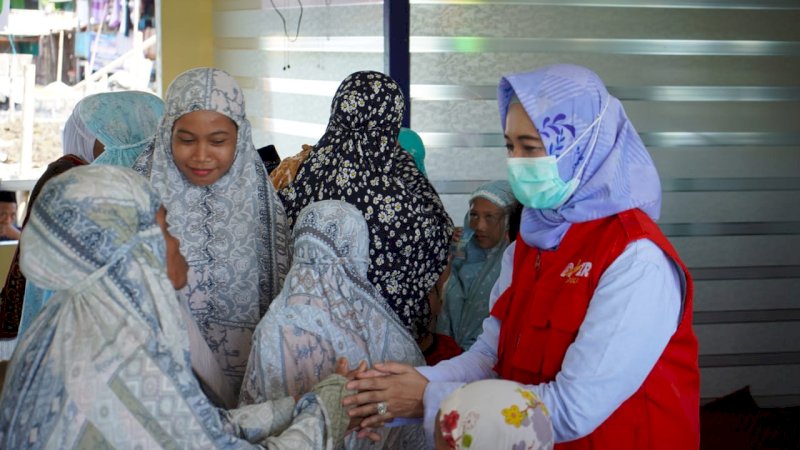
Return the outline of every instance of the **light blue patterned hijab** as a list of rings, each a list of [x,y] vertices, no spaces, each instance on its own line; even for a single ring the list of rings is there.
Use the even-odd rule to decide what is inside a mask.
[[[154,191],[135,172],[121,168],[82,166],[73,169],[49,181],[38,198],[20,242],[21,249],[20,266],[27,279],[44,288],[55,292],[48,305],[63,297],[106,295],[112,298],[122,297],[133,301],[135,316],[155,330],[159,328],[153,303],[137,299],[146,292],[174,298],[174,289],[156,280],[164,270],[164,240],[160,229],[153,219],[161,203]]]
[[[63,428],[86,419],[83,400],[102,396],[107,387],[94,384],[95,366],[83,367],[87,363],[116,365],[136,348],[150,347],[164,358],[188,368],[188,344],[185,328],[181,322],[174,289],[166,276],[164,237],[154,218],[161,201],[143,178],[128,168],[81,166],[48,181],[38,198],[21,238],[21,269],[29,281],[56,292],[21,339],[12,361],[0,407],[0,428],[8,432],[0,441],[15,449],[14,442],[25,438],[25,447],[38,448],[29,439],[33,436],[45,443],[53,431],[68,434]],[[184,369],[182,384],[190,383],[191,373]]]
[[[101,93],[89,96],[80,101],[75,107],[87,127],[105,147],[104,152],[94,160],[93,164],[102,164],[131,167],[139,156],[151,142],[164,111],[164,103],[160,98],[150,93],[135,91]]]
[[[422,363],[422,356],[417,344],[367,276],[369,264],[369,231],[363,215],[353,206],[340,200],[326,200],[310,204],[300,212],[294,228],[294,248],[293,263],[283,288],[258,326],[241,397],[246,404],[305,392],[334,370],[337,357],[344,356],[354,364],[365,359],[370,365],[387,360]],[[307,364],[314,370],[297,370]]]
[[[294,250],[292,267],[281,292],[257,327],[240,398],[240,404],[253,404],[290,395],[301,395],[334,371],[337,359],[345,356],[354,368],[362,359],[371,366],[376,362],[395,361],[415,365],[424,364],[424,358],[415,341],[386,301],[368,279],[369,257],[369,228],[361,212],[354,206],[339,200],[326,200],[310,204],[301,211],[293,228]],[[422,448],[422,430],[418,427],[404,427],[380,430],[384,448]],[[351,435],[346,448],[376,448],[367,440],[359,440]],[[408,439],[418,439],[408,444]]]
[[[482,249],[474,242],[474,232],[469,226],[469,212],[464,221],[464,231],[459,248],[451,264],[451,273],[445,285],[443,310],[437,321],[437,332],[453,337],[458,345],[464,350],[469,349],[482,331],[482,323],[489,313],[489,294],[500,273],[503,252],[509,243],[504,237],[494,248]],[[504,211],[507,230],[509,215],[517,203],[508,180],[490,182],[479,187],[470,195],[470,206],[476,198],[486,199]]]
[[[9,366],[0,401],[0,449],[166,448],[205,449],[272,448],[333,448],[327,431],[328,415],[323,412],[316,396],[305,396],[296,403],[293,398],[252,406],[244,410],[219,410],[209,403],[191,370],[188,336],[180,306],[166,272],[164,236],[154,217],[162,201],[144,178],[128,168],[85,166],[73,169],[47,182],[36,202],[21,238],[21,270],[35,283],[56,293],[22,337]]]
[[[620,101],[609,94],[601,79],[589,69],[573,65],[553,65],[530,72],[507,75],[501,79],[498,89],[498,101],[502,127],[505,129],[506,116],[511,99],[516,95],[539,132],[549,155],[557,156],[577,138],[582,136],[578,146],[557,163],[561,177],[565,182],[572,178],[589,154],[578,188],[565,204],[554,210],[536,210],[526,207],[523,211],[520,233],[527,245],[545,249],[556,247],[572,223],[579,223],[610,216],[634,208],[639,208],[654,220],[658,219],[661,203],[661,188],[658,174],[654,164],[639,136],[627,116]],[[584,133],[602,112],[603,116],[596,126]],[[594,149],[589,144],[595,141]]]
[[[178,295],[188,306],[206,341],[234,392],[238,393],[250,350],[252,332],[274,297],[279,293],[289,266],[289,238],[284,209],[268,179],[265,168],[252,143],[250,122],[246,118],[243,92],[228,73],[214,68],[197,68],[182,73],[169,86],[166,98],[166,111],[156,137],[155,146],[141,155],[134,168],[148,177],[165,204],[170,232],[180,240],[181,249],[190,267],[188,284]],[[238,131],[234,162],[228,172],[211,186],[197,186],[188,181],[176,165],[172,156],[171,137],[174,123],[186,113],[207,109],[225,115],[235,123]]]

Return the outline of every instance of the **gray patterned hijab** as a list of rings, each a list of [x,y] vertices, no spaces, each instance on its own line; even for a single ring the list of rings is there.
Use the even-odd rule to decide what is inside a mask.
[[[211,68],[197,68],[182,73],[171,83],[166,96],[166,111],[155,139],[154,147],[140,157],[134,168],[148,176],[155,190],[160,194],[168,212],[167,220],[172,234],[180,239],[181,250],[190,266],[189,283],[181,293],[217,361],[237,393],[245,369],[253,330],[275,296],[279,293],[289,266],[288,230],[284,210],[267,178],[266,171],[252,143],[250,122],[246,119],[243,93],[231,76],[223,71]],[[197,186],[187,180],[174,162],[171,145],[171,136],[174,123],[183,115],[198,110],[209,110],[225,115],[235,123],[238,129],[235,159],[229,171],[211,186]]]

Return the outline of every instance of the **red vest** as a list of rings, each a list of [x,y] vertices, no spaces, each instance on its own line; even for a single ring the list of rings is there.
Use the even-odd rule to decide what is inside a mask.
[[[498,348],[498,362],[495,369],[499,377],[527,384],[537,384],[553,381],[560,370],[567,349],[575,339],[601,276],[632,241],[645,238],[655,243],[681,267],[687,280],[683,311],[679,325],[656,364],[639,389],[589,435],[574,441],[556,445],[558,450],[643,449],[683,450],[699,448],[699,377],[697,340],[692,330],[693,285],[688,271],[667,239],[653,221],[637,208],[610,217],[572,225],[556,251],[541,251],[525,244],[522,239],[517,239],[511,285],[499,298],[491,312],[502,323]]]

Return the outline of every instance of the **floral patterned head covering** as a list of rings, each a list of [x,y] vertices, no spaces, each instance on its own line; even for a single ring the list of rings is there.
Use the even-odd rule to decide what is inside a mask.
[[[448,449],[474,449],[541,450],[552,449],[554,444],[554,434],[548,410],[535,394],[523,385],[512,381],[494,379],[475,382],[460,387],[441,403],[438,421],[439,431]]]
[[[397,143],[399,131],[406,102],[399,87],[391,77],[378,72],[363,71],[352,74],[343,80],[334,96],[331,107],[331,116],[326,132],[317,144],[317,149],[336,144],[341,147],[338,153],[346,149],[358,153],[371,168],[379,172],[385,172],[391,169],[391,160]]]
[[[342,200],[355,206],[365,218],[369,227],[370,257],[369,278],[415,339],[427,335],[431,314],[427,296],[446,264],[448,244],[452,233],[452,223],[433,187],[416,166],[411,155],[397,145],[404,105],[403,95],[397,83],[388,76],[379,72],[363,71],[349,75],[339,87],[332,103],[331,117],[326,131],[299,169],[293,182],[278,192],[285,205],[290,226],[294,226],[300,211],[312,202],[323,200]]]
[[[180,240],[180,247],[190,267],[187,286],[180,291],[180,298],[185,301],[222,370],[230,380],[234,392],[238,392],[250,349],[252,332],[272,300],[279,292],[289,265],[288,231],[284,211],[267,176],[265,168],[252,142],[250,124],[246,117],[243,93],[232,77],[224,71],[211,68],[197,68],[182,73],[169,86],[165,102],[166,110],[155,140],[155,146],[141,155],[133,168],[148,177],[165,204],[170,232]],[[228,117],[237,127],[235,158],[228,172],[210,186],[198,186],[187,180],[175,163],[172,154],[171,137],[174,124],[184,114],[202,110],[213,111]]]
[[[561,206],[554,210],[523,209],[521,235],[527,244],[544,249],[556,247],[572,223],[579,223],[610,216],[634,208],[639,208],[654,220],[659,217],[661,202],[661,187],[656,167],[618,99],[609,94],[602,80],[592,70],[579,66],[562,64],[549,66],[530,72],[507,75],[501,79],[498,89],[498,101],[502,126],[504,129],[509,105],[515,94],[539,132],[548,155],[557,157],[574,143],[578,145],[558,162],[560,177],[566,181],[579,176],[579,185],[571,197]]]
[[[88,128],[105,147],[104,151],[93,163],[132,167],[137,158],[150,144],[163,114],[164,104],[160,98],[150,93],[135,91],[123,91],[94,94],[81,100],[76,107]]]

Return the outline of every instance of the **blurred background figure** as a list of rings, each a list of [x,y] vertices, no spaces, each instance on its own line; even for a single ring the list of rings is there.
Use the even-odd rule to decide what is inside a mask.
[[[17,204],[15,192],[5,191],[0,191],[0,241],[18,240],[20,236],[20,229],[16,226]]]
[[[436,332],[452,338],[461,350],[468,350],[482,330],[482,323],[489,313],[489,294],[499,275],[501,266],[502,256],[510,241],[509,230],[510,219],[518,204],[507,180],[489,182],[472,193],[469,200],[470,208],[465,220],[463,232],[456,244],[456,250],[450,265],[450,272],[442,292],[442,310],[437,322]],[[440,340],[446,339],[439,335]]]

